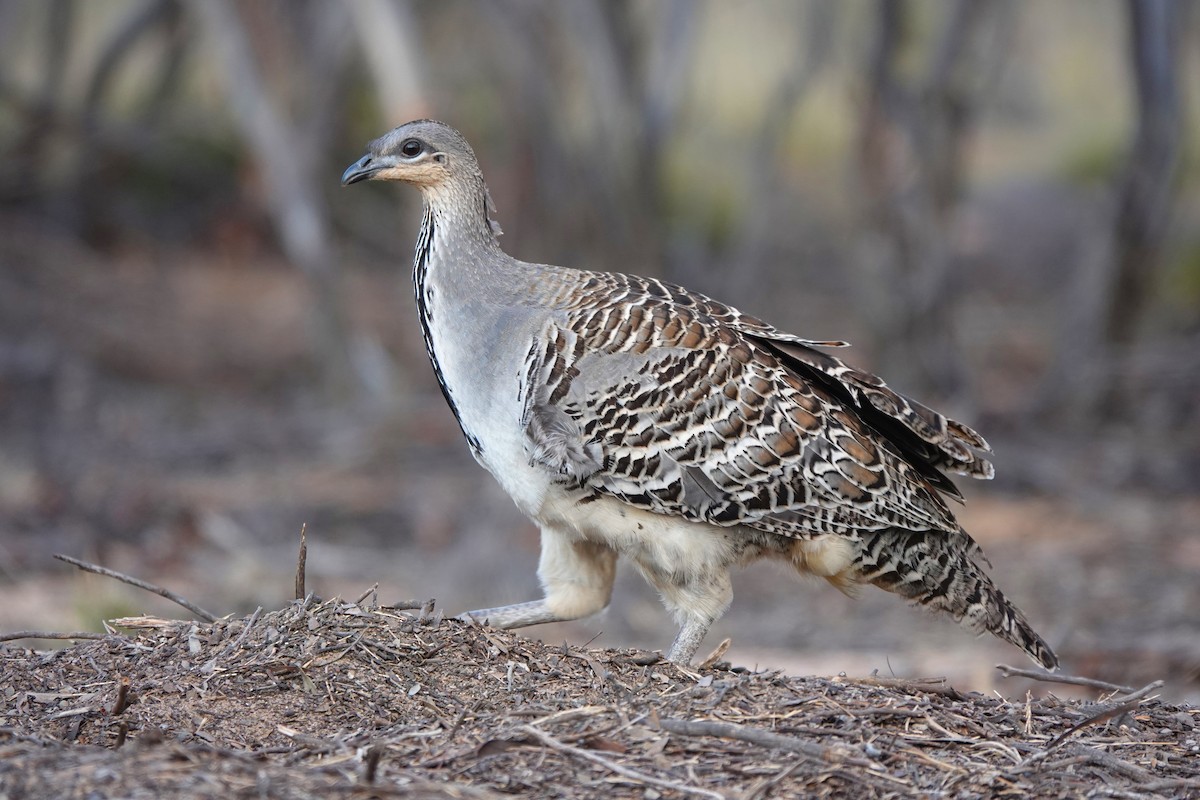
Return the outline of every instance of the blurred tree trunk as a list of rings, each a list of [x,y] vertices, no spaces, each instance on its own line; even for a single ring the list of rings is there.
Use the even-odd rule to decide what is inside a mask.
[[[75,187],[73,194],[75,225],[93,242],[120,233],[109,229],[111,223],[105,212],[110,181],[104,173],[116,173],[126,168],[132,157],[145,154],[133,152],[117,153],[108,148],[105,158],[97,158],[97,154],[105,151],[103,116],[121,70],[137,53],[141,40],[159,36],[164,38],[161,57],[154,74],[154,85],[139,112],[138,125],[147,130],[156,130],[183,78],[183,62],[190,50],[188,38],[185,34],[182,9],[177,0],[145,0],[124,15],[100,52],[84,93],[80,115],[80,140],[76,150],[77,164],[73,172]]]
[[[550,4],[505,0],[482,5],[506,40],[500,60],[510,84],[505,111],[510,116],[504,126],[528,153],[517,160],[537,160],[513,177],[537,182],[520,189],[535,205],[523,215],[540,221],[536,234],[547,258],[567,260],[580,250],[598,256],[594,267],[662,275],[667,247],[661,159],[677,127],[684,99],[698,18],[704,6],[694,0],[673,0],[648,6],[623,0],[580,0]],[[523,235],[518,224],[515,239]]]
[[[425,92],[425,58],[416,33],[411,4],[399,0],[354,0],[346,5],[354,20],[365,58],[370,69],[385,126],[392,127],[411,119],[427,116],[429,105]]]
[[[277,92],[270,88],[239,10],[230,0],[191,0],[190,7],[203,26],[207,43],[221,68],[225,92],[230,102],[234,122],[257,163],[265,191],[268,210],[286,256],[305,274],[311,291],[311,333],[320,380],[330,400],[351,400],[361,387],[353,367],[353,354],[343,300],[342,276],[332,252],[327,209],[321,183],[328,179],[323,152],[332,123],[332,113],[341,90],[339,63],[346,49],[346,19],[344,8],[336,4],[318,6],[323,19],[313,27],[314,38],[295,49],[305,67],[303,81],[310,104],[304,127],[289,120],[286,108],[276,107]],[[270,15],[254,40],[261,43],[267,35],[281,36],[290,21],[270,12],[273,7],[249,7],[249,11]]]
[[[717,267],[724,283],[723,293],[735,299],[748,283],[760,291],[771,279],[766,256],[773,246],[779,226],[789,224],[784,207],[786,203],[785,161],[787,138],[791,124],[814,82],[830,61],[835,27],[840,11],[839,5],[821,0],[810,0],[805,4],[794,7],[792,25],[796,36],[791,61],[771,94],[752,150],[754,157],[749,160],[746,184],[747,208],[741,224],[719,257]]]
[[[669,254],[661,157],[675,130],[685,91],[700,5],[691,0],[671,0],[650,7],[656,14],[648,23],[637,18],[639,8],[628,0],[576,0],[557,6],[583,66],[584,90],[591,98],[587,142],[594,185],[602,187],[605,216],[620,248],[609,255],[625,269],[646,274],[671,273],[664,261]],[[559,87],[566,94],[572,87]]]
[[[39,177],[45,163],[44,153],[52,142],[46,131],[53,128],[52,119],[59,100],[73,47],[77,9],[75,0],[50,0],[46,5],[47,13],[45,19],[43,59],[39,71],[41,80],[20,134],[12,149],[14,172],[13,182],[19,193],[36,196],[42,187]]]
[[[968,376],[957,341],[953,312],[956,287],[952,279],[955,214],[963,191],[965,149],[981,103],[1003,59],[1012,10],[991,0],[956,0],[951,7],[924,76],[905,82],[900,67],[912,10],[907,0],[879,0],[876,5],[876,30],[867,65],[868,92],[860,120],[859,166],[871,232],[865,246],[862,295],[871,318],[879,360],[899,385],[969,401]]]
[[[1180,5],[1174,0],[1126,0],[1129,29],[1128,54],[1137,117],[1125,165],[1115,184],[1111,237],[1093,252],[1093,257],[1080,264],[1069,290],[1055,371],[1048,375],[1047,404],[1084,427],[1098,416],[1124,416],[1130,401],[1129,377],[1136,371],[1121,363],[1133,352],[1139,329],[1148,312],[1175,196],[1177,168],[1180,160],[1184,119],[1178,83],[1180,60],[1178,38],[1183,21]]]
[[[1129,0],[1131,58],[1138,114],[1136,131],[1129,159],[1118,188],[1113,290],[1106,315],[1106,336],[1114,345],[1132,342],[1138,325],[1144,315],[1170,220],[1171,205],[1175,195],[1175,172],[1179,162],[1183,118],[1178,87],[1178,29],[1182,21],[1176,0]]]
[[[1183,118],[1178,83],[1179,59],[1178,37],[1182,14],[1177,0],[1129,0],[1130,47],[1138,116],[1132,149],[1117,191],[1112,287],[1105,315],[1105,336],[1110,346],[1124,352],[1136,340],[1139,328],[1147,314],[1160,267],[1176,189],[1176,175],[1181,153]],[[1104,402],[1110,414],[1122,414],[1129,401],[1127,383],[1114,381]]]

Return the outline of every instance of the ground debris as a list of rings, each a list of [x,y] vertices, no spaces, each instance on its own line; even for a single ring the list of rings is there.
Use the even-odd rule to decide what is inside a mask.
[[[512,794],[552,797],[823,797],[998,796],[1079,797],[1101,786],[1110,796],[1200,797],[1200,711],[1142,696],[1089,703],[1048,697],[1015,702],[975,693],[960,693],[938,681],[799,677],[716,668],[684,669],[637,651],[550,646],[510,633],[441,618],[430,610],[377,606],[368,592],[359,602],[299,600],[281,610],[209,623],[134,617],[111,621],[114,634],[50,652],[0,645],[0,795],[7,797],[333,797],[481,798]]]

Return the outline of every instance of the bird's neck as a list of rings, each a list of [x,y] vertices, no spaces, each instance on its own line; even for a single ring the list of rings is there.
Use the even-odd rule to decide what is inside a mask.
[[[428,355],[442,391],[473,451],[478,455],[482,450],[479,440],[466,426],[444,365],[447,332],[458,331],[478,320],[461,319],[460,308],[468,308],[509,283],[497,277],[513,262],[500,248],[496,229],[490,222],[486,190],[480,180],[476,186],[450,185],[424,190],[423,216],[413,264],[413,278],[418,314]]]
[[[413,265],[413,280],[423,320],[429,322],[428,309],[435,303],[466,303],[510,310],[517,307],[557,307],[563,305],[567,293],[584,277],[579,271],[539,264],[528,264],[510,256],[501,249],[498,239],[499,226],[490,219],[493,210],[485,187],[480,177],[474,185],[461,184],[435,187],[424,191],[423,217]]]
[[[503,256],[498,239],[499,226],[492,221],[489,196],[481,176],[468,176],[423,190],[424,212],[422,227],[422,239],[428,247],[439,249],[442,257],[464,266],[492,262]]]

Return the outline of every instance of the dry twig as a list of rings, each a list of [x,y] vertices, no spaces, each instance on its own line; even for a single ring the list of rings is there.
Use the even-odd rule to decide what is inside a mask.
[[[306,562],[307,554],[306,533],[307,523],[302,523],[300,535],[300,541],[297,566],[295,578],[295,590],[294,599],[301,600],[306,596]]]
[[[760,781],[747,790],[744,800],[756,800],[765,796],[767,792],[777,786],[789,777],[802,766],[803,761],[797,761],[784,768],[774,775]]]
[[[23,639],[72,640],[96,640],[103,639],[110,635],[106,633],[86,632],[60,632],[28,630],[6,633],[0,633],[0,641],[9,641]]]
[[[1156,680],[1138,690],[1129,693],[1108,698],[1107,702],[1120,704],[1142,699],[1165,685],[1163,680]]]
[[[1100,712],[1074,725],[1054,739],[1046,748],[1047,751],[1053,750],[1059,746],[1071,735],[1088,726],[1103,723],[1121,716],[1136,709],[1141,703],[1143,698],[1163,686],[1163,681],[1159,680],[1151,683],[1141,689],[1123,696],[1112,699],[1111,705]]]
[[[1137,708],[1140,702],[1135,700],[1105,710],[1080,722],[1066,730],[1047,745],[1046,750],[1053,750],[1060,746],[1069,736],[1089,726],[1109,721]]]
[[[725,796],[717,792],[655,777],[624,766],[592,752],[563,743],[531,725],[523,725],[519,729],[548,747],[581,759],[589,761],[635,782],[674,791],[725,800]]]
[[[210,660],[206,666],[214,668],[219,661],[238,649],[246,638],[258,619],[263,607],[259,606],[255,610],[250,617],[245,623],[242,630],[236,639],[224,648],[214,658]]]
[[[867,759],[852,756],[847,752],[805,741],[798,738],[738,724],[707,720],[688,721],[664,718],[659,720],[660,727],[670,733],[687,736],[710,736],[733,739],[792,752],[826,764],[844,764],[871,769],[877,766]]]
[[[390,610],[416,610],[422,608],[426,601],[412,599],[407,600],[400,600],[381,606],[381,609]]]
[[[379,585],[377,582],[369,588],[361,593],[354,601],[354,605],[361,606],[364,600],[373,595],[377,595]],[[377,597],[369,604],[372,609],[378,607]]]
[[[121,715],[128,706],[131,681],[130,676],[120,676],[118,680],[118,695],[109,713],[112,716]]]
[[[1059,675],[1042,670],[1026,669],[1014,667],[1006,664],[997,664],[996,669],[1000,671],[1003,678],[1014,677],[1024,677],[1046,682],[1083,686],[1103,690],[1129,693],[1133,692],[1135,688],[1089,678],[1065,675]]]
[[[706,669],[711,667],[720,661],[731,645],[731,638],[724,638],[717,646],[698,666],[698,669]]]
[[[112,578],[136,587],[159,595],[183,607],[196,616],[207,622],[215,622],[218,617],[180,596],[164,588],[110,569],[61,554],[54,554],[54,558],[86,571]]]
[[[871,676],[872,677],[855,677],[839,678],[842,682],[868,686],[891,689],[897,689],[912,692],[921,692],[940,695],[955,699],[962,699],[961,692],[946,684],[946,678],[933,678],[909,680]]]
[[[1146,781],[1154,777],[1150,772],[1140,767],[1131,764],[1107,752],[1077,742],[1072,748],[1072,753],[1086,758],[1090,763],[1107,768],[1112,771],[1137,781]]]

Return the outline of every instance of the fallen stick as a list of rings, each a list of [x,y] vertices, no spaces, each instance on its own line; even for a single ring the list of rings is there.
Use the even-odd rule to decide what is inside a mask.
[[[99,640],[111,635],[106,633],[88,632],[58,632],[46,631],[26,630],[7,633],[0,633],[0,641],[7,641],[25,639],[68,640],[77,639]]]
[[[307,555],[306,532],[307,523],[302,523],[300,535],[300,541],[297,566],[295,577],[295,600],[303,600],[306,595],[306,561]]]
[[[672,734],[697,737],[708,736],[738,740],[795,753],[826,764],[844,764],[871,769],[877,768],[876,764],[868,760],[841,753],[826,746],[812,743],[799,738],[739,724],[707,720],[683,720],[663,718],[658,721],[661,728]]]
[[[164,588],[110,569],[61,554],[54,554],[54,558],[86,571],[112,578],[136,587],[159,595],[183,607],[196,616],[207,622],[215,622],[217,617],[182,597]]]
[[[888,678],[873,676],[865,677],[838,677],[839,681],[847,683],[879,688],[887,688],[910,692],[916,691],[944,696],[957,700],[963,699],[963,695],[957,690],[947,685],[945,678],[905,679]]]
[[[1059,675],[1043,671],[1019,668],[1004,664],[997,664],[996,669],[1000,671],[1003,678],[1014,677],[1024,677],[1046,682],[1083,686],[1102,690],[1129,693],[1134,692],[1135,688],[1089,678],[1066,675]]]
[[[719,800],[726,800],[726,796],[714,791],[661,779],[624,766],[592,752],[566,744],[531,725],[522,725],[519,729],[550,748],[594,763],[608,770],[638,783],[684,793],[695,794]]]

